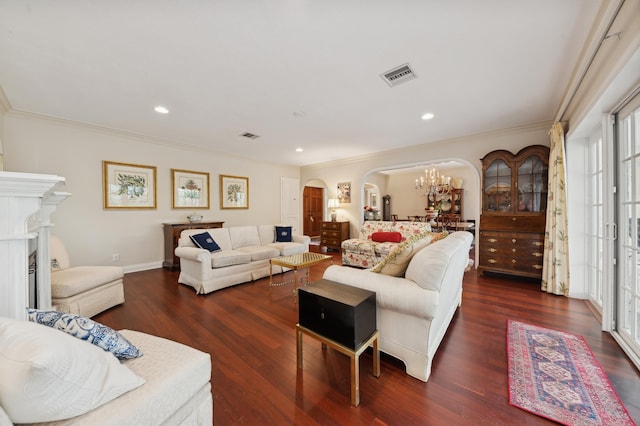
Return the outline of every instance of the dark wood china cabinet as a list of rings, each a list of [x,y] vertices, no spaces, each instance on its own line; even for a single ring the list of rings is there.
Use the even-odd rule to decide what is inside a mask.
[[[482,212],[479,231],[479,272],[494,272],[541,279],[544,248],[544,239],[547,199],[549,148],[541,145],[534,145],[522,149],[515,155],[505,150],[498,150],[490,152],[481,159],[483,167],[482,196]]]

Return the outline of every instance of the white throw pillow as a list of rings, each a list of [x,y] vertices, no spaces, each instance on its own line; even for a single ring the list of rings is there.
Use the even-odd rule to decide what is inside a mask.
[[[14,423],[45,422],[66,419],[83,414],[143,384],[144,380],[136,375],[111,354],[89,343],[75,338],[61,331],[36,323],[0,317],[0,404]]]
[[[410,261],[416,253],[433,242],[435,242],[447,236],[449,232],[445,231],[440,233],[435,233],[427,232],[423,234],[415,235],[399,244],[383,259],[371,269],[372,272],[399,277],[404,276]]]

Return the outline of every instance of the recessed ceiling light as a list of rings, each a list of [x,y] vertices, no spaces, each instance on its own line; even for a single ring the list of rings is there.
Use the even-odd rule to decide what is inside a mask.
[[[169,112],[169,111],[166,107],[159,105],[155,107],[154,106],[154,110],[159,113],[162,114],[168,114]]]
[[[303,148],[299,147],[297,149],[296,147],[296,152],[303,152],[304,150]]]
[[[429,120],[435,117],[433,113],[425,113],[422,117],[421,116],[422,120]]]
[[[300,117],[303,117],[307,114],[303,111],[294,111],[293,113],[293,117],[294,116],[299,118]]]

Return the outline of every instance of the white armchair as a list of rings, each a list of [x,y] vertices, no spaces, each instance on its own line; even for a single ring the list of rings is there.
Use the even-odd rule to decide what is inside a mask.
[[[51,235],[50,242],[51,264],[51,285],[52,305],[56,310],[90,317],[119,304],[124,303],[124,295],[123,280],[124,272],[122,267],[114,266],[85,266],[71,267],[68,253],[59,237]]]

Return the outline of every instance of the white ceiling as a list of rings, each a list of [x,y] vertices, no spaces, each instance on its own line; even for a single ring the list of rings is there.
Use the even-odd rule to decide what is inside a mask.
[[[207,1],[1,0],[0,5],[0,83],[13,109],[96,125],[254,159],[297,165],[306,165],[554,119],[602,1],[598,0],[405,0],[333,1],[329,0]],[[390,89],[379,75],[404,63],[409,63],[419,78]],[[152,110],[159,103],[170,109],[170,114],[160,115]],[[419,119],[425,111],[436,114],[429,122]],[[254,140],[238,136],[246,131],[261,136]]]

